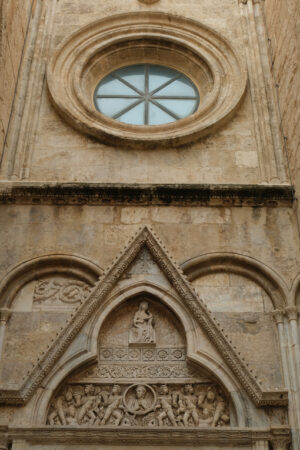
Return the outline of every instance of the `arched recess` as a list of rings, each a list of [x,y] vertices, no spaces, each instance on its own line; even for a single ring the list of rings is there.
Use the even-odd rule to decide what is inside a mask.
[[[211,375],[211,379],[223,387],[230,399],[235,418],[235,426],[244,427],[248,425],[249,420],[245,403],[245,395],[241,395],[241,387],[231,372],[223,362],[222,357],[218,359],[215,355],[205,351],[198,346],[199,340],[199,329],[194,319],[177,296],[169,292],[161,286],[152,282],[141,281],[128,284],[123,288],[115,289],[112,294],[99,307],[98,311],[87,324],[82,333],[88,337],[84,340],[75,339],[67,352],[48,376],[44,383],[45,388],[37,396],[34,401],[32,419],[33,425],[42,425],[46,424],[47,413],[52,396],[60,387],[67,378],[93,363],[97,362],[98,352],[98,338],[102,327],[108,317],[123,304],[138,296],[151,296],[171,311],[181,323],[184,330],[186,341],[187,360],[195,366]]]
[[[181,265],[182,270],[187,276],[190,282],[205,275],[222,272],[227,273],[232,273],[246,277],[253,281],[263,288],[269,296],[272,302],[274,309],[282,309],[287,306],[288,292],[287,286],[283,280],[275,271],[256,259],[237,253],[218,252],[214,253],[210,253],[195,257],[188,260]]]
[[[61,275],[71,276],[90,285],[94,284],[102,272],[101,268],[89,260],[80,256],[63,254],[50,254],[36,257],[25,261],[19,264],[9,271],[7,275],[0,281],[0,306],[8,308],[12,306],[13,301],[17,294],[24,285],[38,278],[48,276],[55,273]]]

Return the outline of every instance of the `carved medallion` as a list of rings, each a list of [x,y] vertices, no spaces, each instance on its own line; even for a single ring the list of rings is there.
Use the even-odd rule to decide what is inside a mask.
[[[124,404],[128,412],[134,414],[140,415],[144,415],[151,411],[153,411],[155,406],[156,400],[156,394],[152,387],[148,385],[144,384],[135,384],[128,387],[124,394]]]

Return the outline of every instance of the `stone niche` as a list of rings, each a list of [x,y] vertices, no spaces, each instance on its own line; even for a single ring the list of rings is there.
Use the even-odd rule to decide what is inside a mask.
[[[102,427],[181,427],[185,428],[222,427],[232,426],[232,409],[229,398],[224,389],[208,372],[198,366],[192,365],[187,361],[185,333],[180,320],[166,307],[149,295],[142,295],[128,300],[109,314],[102,326],[98,341],[98,360],[91,365],[81,368],[68,376],[55,393],[50,403],[47,415],[47,424],[53,426],[63,426],[68,425]]]

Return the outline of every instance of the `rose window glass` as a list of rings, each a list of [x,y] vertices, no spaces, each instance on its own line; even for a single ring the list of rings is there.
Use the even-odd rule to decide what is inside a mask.
[[[160,125],[169,123],[186,117],[194,113],[197,109],[199,102],[199,94],[195,86],[191,80],[181,73],[173,69],[158,65],[146,64],[140,64],[121,68],[107,75],[97,86],[94,97],[95,105],[98,111],[111,118],[127,124],[136,125]]]

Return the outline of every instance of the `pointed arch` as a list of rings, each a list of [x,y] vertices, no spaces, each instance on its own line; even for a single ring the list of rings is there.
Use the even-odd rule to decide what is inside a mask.
[[[114,291],[99,308],[93,318],[85,329],[85,332],[88,336],[87,340],[74,342],[73,349],[76,348],[74,353],[71,348],[66,356],[61,360],[59,365],[53,369],[43,384],[48,387],[39,394],[34,407],[33,422],[34,425],[41,425],[45,424],[48,407],[51,397],[65,379],[75,371],[97,360],[98,350],[98,338],[102,327],[107,318],[120,306],[128,300],[139,295],[149,294],[168,308],[176,315],[183,327],[186,339],[187,347],[187,360],[193,363],[193,365],[205,370],[218,384],[222,385],[230,398],[234,411],[237,426],[242,427],[246,427],[248,422],[247,411],[245,400],[240,393],[242,389],[231,372],[225,364],[197,348],[197,338],[196,333],[192,336],[191,330],[195,331],[197,325],[194,319],[189,313],[178,297],[159,285],[149,281],[138,281],[126,286],[126,288],[121,288]]]

